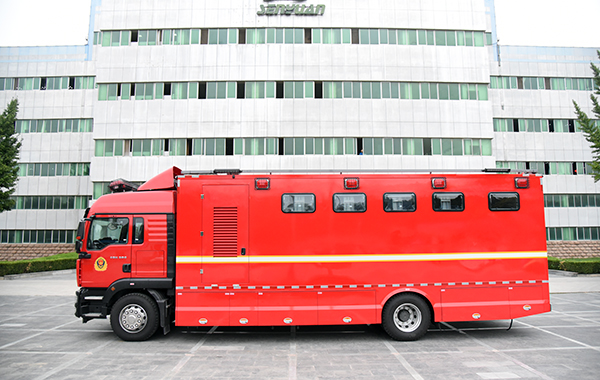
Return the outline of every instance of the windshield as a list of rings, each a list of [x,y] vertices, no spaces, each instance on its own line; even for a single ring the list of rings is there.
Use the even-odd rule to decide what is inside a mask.
[[[101,249],[112,244],[126,244],[128,240],[129,222],[128,218],[95,218],[92,222],[88,238],[88,243],[87,245],[88,249]]]

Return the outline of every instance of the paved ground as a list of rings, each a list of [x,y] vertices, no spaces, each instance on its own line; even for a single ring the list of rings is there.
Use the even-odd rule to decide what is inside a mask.
[[[47,276],[0,281],[0,379],[202,379],[206,378],[233,379],[504,379],[530,378],[553,379],[597,379],[600,371],[600,276],[584,277],[567,277],[551,275],[551,299],[553,311],[547,314],[515,320],[512,330],[506,331],[509,321],[454,323],[435,326],[420,341],[407,343],[391,341],[379,326],[276,328],[232,328],[176,329],[166,336],[157,335],[150,341],[138,343],[123,342],[114,335],[107,320],[95,320],[83,325],[73,314],[75,279],[72,270]]]

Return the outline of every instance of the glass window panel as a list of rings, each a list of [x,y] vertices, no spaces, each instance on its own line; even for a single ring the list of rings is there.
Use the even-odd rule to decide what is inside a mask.
[[[373,138],[373,154],[376,155],[383,155],[383,139],[381,138]]]
[[[149,31],[148,32],[148,43],[146,43],[150,46],[156,45],[157,37],[157,31],[155,30],[151,30]]]
[[[346,98],[352,98],[352,82],[344,82],[343,85],[343,97]]]
[[[379,44],[379,30],[377,29],[370,29],[369,32],[369,43],[372,44]]]
[[[294,96],[294,82],[284,82],[284,98],[293,98]],[[331,82],[323,82],[325,88],[325,84],[328,83],[330,88],[331,84]],[[329,96],[325,96],[326,98],[331,97]]]
[[[237,44],[238,37],[239,31],[238,33],[238,29],[232,28],[233,29],[229,29],[229,43],[232,44]]]
[[[462,193],[452,193],[449,192],[445,193],[433,193],[433,207],[434,211],[463,211],[465,207],[464,196]]]
[[[122,156],[123,154],[123,149],[124,141],[122,140],[115,140],[114,143],[114,155],[117,156]]]
[[[491,140],[484,139],[486,140],[481,140],[481,154],[484,156],[491,156],[492,154],[492,149]]]
[[[295,40],[294,43],[299,44],[303,44],[304,42],[304,29],[300,28],[295,28],[294,31],[295,38],[293,39]]]
[[[487,101],[488,99],[488,90],[486,85],[479,84],[477,85],[478,93],[478,99],[481,101]]]
[[[209,29],[208,40],[208,44],[217,44],[218,42],[218,30],[216,29]],[[247,36],[246,43],[250,44],[254,44],[255,42],[255,29],[247,29]]]
[[[464,142],[464,155],[472,155],[472,144],[470,139],[465,139]]]
[[[473,32],[471,32],[467,31],[469,32],[465,32],[465,45],[468,46],[473,46]]]
[[[460,98],[459,89],[459,85],[457,84],[449,84],[449,91],[450,99],[453,100],[459,100]]]
[[[360,44],[369,44],[369,30],[367,29],[360,29],[359,32],[359,38]]]
[[[294,82],[294,98],[300,99],[298,98],[304,98],[304,82]],[[341,98],[341,91],[339,91],[339,94]],[[341,82],[338,82],[339,85],[341,85]]]
[[[255,38],[255,42],[258,44],[264,44],[266,41],[266,32],[264,28],[260,28],[256,30]]]
[[[154,85],[151,83],[147,83],[145,87],[145,100],[152,100],[154,96]],[[116,99],[116,94],[115,97]]]
[[[449,46],[456,46],[456,32],[454,31],[447,31],[446,34],[446,45]]]
[[[357,143],[356,139],[352,138],[345,138],[345,154],[349,155],[353,155],[357,154]]]
[[[435,44],[439,46],[446,46],[446,32],[444,31],[435,31]]]
[[[208,82],[207,85],[207,99],[216,99],[217,91],[217,86],[216,82]],[[248,89],[248,85],[253,82],[247,82],[246,85],[246,90]],[[246,96],[248,99],[248,91],[246,91]]]
[[[321,29],[317,28],[313,28],[315,29],[312,29],[312,41],[310,41],[314,44],[320,44],[321,42]]]
[[[455,155],[462,155],[463,153],[462,139],[452,139],[452,154]]]
[[[266,42],[269,43],[275,43],[275,29],[273,28],[268,28],[266,31]],[[313,38],[313,44],[314,42],[314,36]]]
[[[483,47],[484,45],[484,32],[474,32],[474,45],[477,47]]]
[[[280,28],[277,28],[276,31],[276,43],[283,43],[284,41],[284,29]]]
[[[439,86],[439,99],[442,100],[448,100],[449,98],[449,85],[447,84],[440,83]]]
[[[342,194],[338,193],[333,195],[333,208],[334,212],[365,212],[367,208],[367,202],[366,195],[362,193]]]
[[[497,192],[495,193],[489,193],[488,198],[488,206],[491,211],[518,211],[520,208],[519,195],[515,192]]]
[[[335,44],[340,44],[342,43],[341,30],[342,29],[333,29],[332,32],[332,43]]]
[[[450,139],[443,139],[441,140],[442,144],[442,155],[452,155],[452,140]]]
[[[417,34],[416,30],[409,30],[407,31],[408,39],[408,44],[411,45],[417,45]]]
[[[306,138],[305,141],[305,151],[307,155],[311,155],[314,154],[314,139],[312,138]]]
[[[421,45],[426,45],[427,43],[427,34],[426,30],[418,30],[418,44]]]
[[[380,99],[381,97],[381,86],[380,88],[381,83],[379,82],[373,82],[371,83],[372,95],[372,99]],[[418,88],[417,91],[418,93]]]
[[[464,100],[469,98],[469,85],[467,84],[461,84],[460,87],[460,98]]]
[[[380,29],[379,32],[379,39],[381,44],[388,44],[388,30],[386,29]]]
[[[294,42],[294,30],[289,28],[286,28],[285,31],[285,43],[288,44],[293,44]]]
[[[319,155],[323,154],[324,140],[323,138],[315,138],[315,154],[319,154]]]
[[[267,146],[267,154],[273,155],[278,153],[277,150],[278,139],[274,138],[269,138],[266,140]]]
[[[287,213],[311,213],[315,211],[316,207],[316,199],[314,194],[282,194],[281,206],[282,212]]]
[[[430,30],[428,30],[427,33],[427,45],[434,45],[434,31]]]
[[[104,143],[104,156],[109,156],[107,157],[113,156],[114,152],[114,140],[105,140]]]
[[[294,138],[294,154],[297,155],[304,155],[304,139],[302,138]]]
[[[381,85],[381,92],[382,98],[387,99],[391,98],[390,85],[390,83],[388,82],[382,82]]]
[[[200,44],[200,30],[198,29],[192,29],[191,32],[191,44]]]
[[[399,83],[395,82],[392,82],[390,85],[391,98],[396,99],[398,99],[400,96]]]
[[[398,30],[398,44],[401,45],[407,45],[408,43],[408,34],[406,30]]]
[[[351,29],[342,29],[342,43],[346,44],[350,44],[351,42]]]
[[[356,99],[361,98],[361,83],[359,82],[353,82],[352,85],[352,97]]]
[[[275,82],[266,82],[266,97],[269,98],[275,98]],[[230,82],[233,83],[234,85],[234,82]]]
[[[217,99],[226,99],[227,82],[218,82],[217,85]],[[262,89],[262,97],[264,97],[264,82],[260,82]],[[191,89],[190,92],[190,98],[192,98],[191,93]],[[193,97],[197,99],[197,95]],[[197,85],[196,83],[196,87],[197,89]]]
[[[383,207],[385,212],[412,212],[416,211],[416,195],[413,193],[385,193],[383,197]]]
[[[293,155],[294,146],[293,143],[294,138],[284,138],[284,155]]]
[[[371,99],[371,83],[369,82],[362,82],[362,98],[365,99]]]
[[[135,156],[141,156],[142,154],[142,140],[132,140],[132,155]]]
[[[219,32],[219,44],[227,44],[228,42],[228,29],[220,29]],[[264,44],[264,34],[265,30],[264,29],[260,29],[262,30],[262,34],[263,42]]]
[[[153,140],[152,141],[152,155],[163,155],[164,151],[164,140],[162,139],[155,139]],[[195,139],[194,142],[194,149],[196,149],[197,148],[195,143],[196,141]],[[199,147],[200,149],[202,148],[201,143]],[[198,139],[196,140],[201,141],[202,140]],[[200,153],[201,155],[201,149],[200,151],[199,155]]]

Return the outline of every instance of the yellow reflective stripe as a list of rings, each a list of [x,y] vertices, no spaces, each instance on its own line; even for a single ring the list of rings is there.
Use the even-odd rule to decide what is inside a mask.
[[[510,259],[524,259],[547,258],[547,251],[538,251],[536,252],[485,252],[418,254],[397,254],[383,255],[379,254],[365,255],[318,255],[274,256],[248,256],[226,257],[198,256],[180,256],[176,258],[176,262],[181,264],[190,263],[247,263],[251,264],[268,263],[328,263],[351,262],[396,262],[419,261],[439,261],[462,260]]]

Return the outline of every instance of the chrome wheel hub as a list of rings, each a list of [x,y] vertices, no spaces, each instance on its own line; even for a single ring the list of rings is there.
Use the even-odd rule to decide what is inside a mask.
[[[145,310],[140,306],[136,304],[131,304],[122,309],[119,315],[119,322],[121,327],[126,331],[130,333],[137,333],[143,330],[147,323],[147,314]]]
[[[396,326],[400,331],[408,333],[416,330],[421,325],[422,319],[422,314],[418,307],[413,304],[409,303],[404,303],[397,307],[393,314],[394,322]]]

